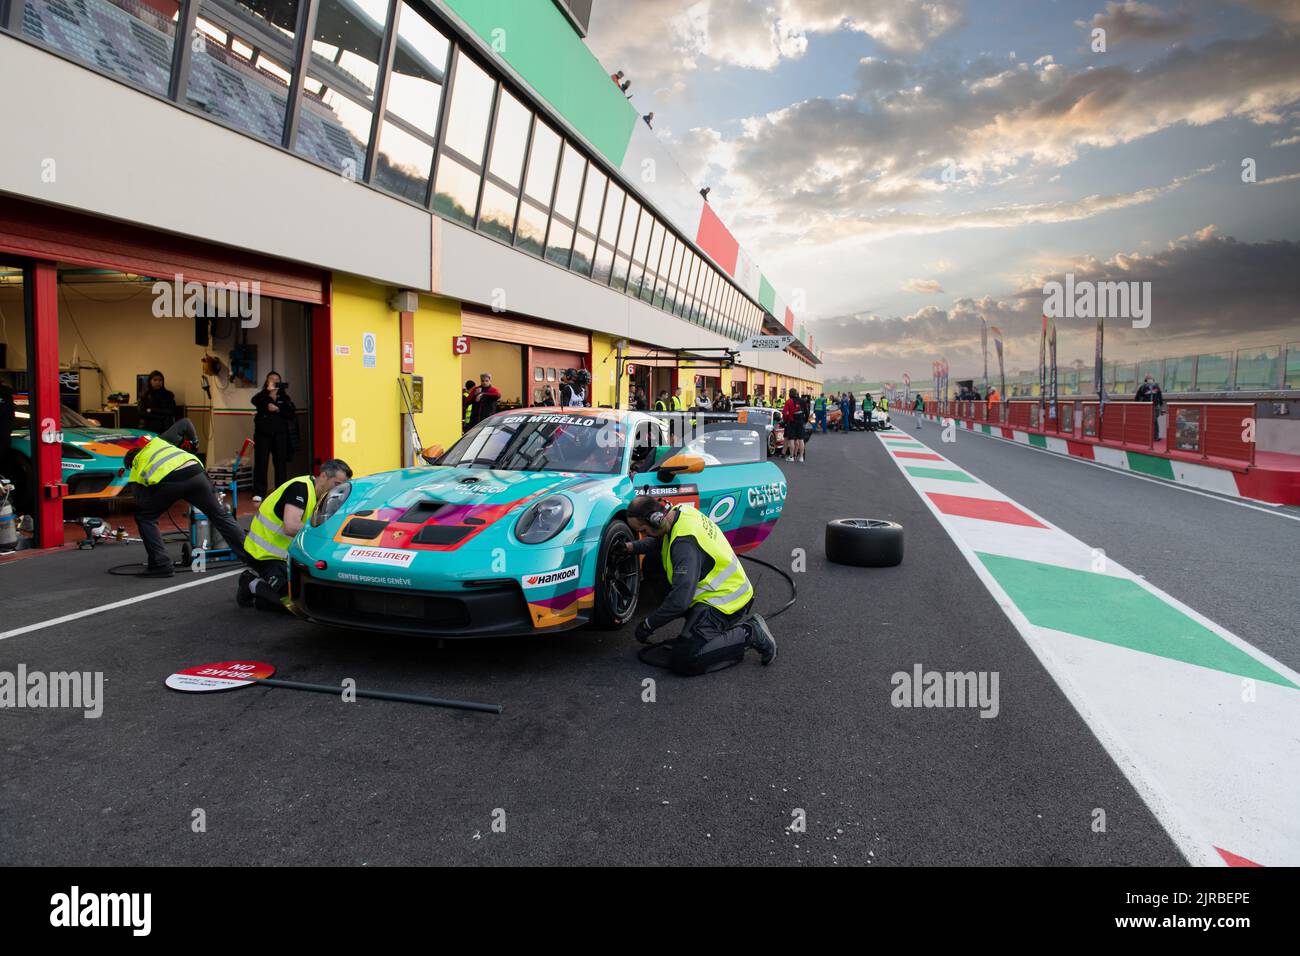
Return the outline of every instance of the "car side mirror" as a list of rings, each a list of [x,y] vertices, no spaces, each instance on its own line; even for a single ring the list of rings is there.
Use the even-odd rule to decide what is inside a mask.
[[[422,450],[421,455],[425,462],[431,465],[443,456],[445,452],[443,446],[435,444],[427,447]]]
[[[665,483],[680,474],[695,474],[703,471],[706,463],[702,457],[688,454],[678,454],[667,459],[658,467],[657,476],[659,481]]]

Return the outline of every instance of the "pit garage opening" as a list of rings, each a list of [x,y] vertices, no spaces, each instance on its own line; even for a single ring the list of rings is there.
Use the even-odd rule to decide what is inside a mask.
[[[139,436],[161,432],[181,418],[191,418],[201,443],[201,455],[210,469],[228,468],[254,433],[254,399],[270,371],[277,372],[294,411],[285,421],[288,454],[283,477],[309,470],[311,397],[308,306],[244,292],[235,284],[197,283],[59,263],[57,275],[59,400],[65,511],[71,513],[92,502],[116,504],[126,485],[120,459]],[[5,474],[14,476],[16,509],[27,514],[35,502],[29,435],[31,382],[25,362],[9,364],[7,356],[26,357],[26,323],[7,319],[24,315],[21,269],[0,271],[0,298],[6,365],[1,375],[15,394],[15,427]],[[252,495],[254,462],[268,456],[269,448],[242,460],[238,476],[240,493]]]
[[[309,471],[326,449],[317,438],[323,420],[325,445],[330,444],[332,412],[326,379],[325,402],[317,408],[313,375],[329,362],[328,279],[324,274],[263,257],[30,203],[14,202],[0,212],[0,381],[11,400],[12,422],[5,423],[0,407],[1,474],[14,482],[14,510],[30,517],[36,547],[62,546],[66,519],[94,516],[126,520],[132,510],[123,456],[144,437],[163,431],[181,417],[193,421],[208,473],[236,480],[241,505],[251,505],[253,481],[254,398],[272,369],[280,374],[294,406],[282,415],[287,440],[283,476]],[[267,485],[276,477],[268,462]]]
[[[469,351],[461,360],[466,379],[478,383],[482,373],[492,374],[492,384],[501,391],[500,411],[531,405],[558,405],[560,380],[564,369],[590,369],[590,334],[536,322],[508,313],[494,314],[466,308],[462,312],[462,332],[469,340]]]

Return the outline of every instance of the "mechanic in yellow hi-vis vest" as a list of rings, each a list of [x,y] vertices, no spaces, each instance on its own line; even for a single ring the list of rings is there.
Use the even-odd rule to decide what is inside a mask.
[[[173,562],[165,547],[158,525],[158,518],[178,501],[183,501],[202,512],[240,560],[248,560],[243,545],[244,533],[220,502],[199,458],[185,447],[198,451],[197,435],[189,418],[182,418],[161,434],[128,451],[122,461],[129,470],[129,481],[137,486],[134,495],[138,508],[136,520],[147,554],[147,564],[140,577],[171,577],[174,572]]]
[[[318,505],[353,476],[350,468],[343,460],[333,459],[323,463],[319,477],[308,475],[290,479],[265,498],[251,524],[245,543],[252,567],[239,578],[236,596],[238,605],[274,609],[284,608],[288,597],[288,549],[294,537],[312,517]]]
[[[737,556],[719,527],[695,508],[686,505],[671,507],[654,497],[639,494],[628,507],[628,522],[632,530],[646,537],[625,546],[631,554],[650,555],[659,550],[670,590],[660,606],[640,622],[634,634],[644,644],[656,629],[683,615],[686,619],[680,635],[671,642],[670,667],[679,674],[698,675],[740,662],[748,647],[757,650],[764,665],[773,661],[778,647],[762,615],[751,614],[754,591]]]

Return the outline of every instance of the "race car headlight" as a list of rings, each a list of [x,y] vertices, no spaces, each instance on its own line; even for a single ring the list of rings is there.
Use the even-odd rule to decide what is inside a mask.
[[[316,510],[311,519],[311,527],[318,527],[338,512],[349,496],[352,489],[351,482],[345,482],[328,492],[318,505]]]
[[[560,495],[551,495],[536,502],[528,507],[520,517],[515,527],[515,535],[522,544],[537,544],[549,540],[563,530],[572,517],[573,507],[568,498]]]

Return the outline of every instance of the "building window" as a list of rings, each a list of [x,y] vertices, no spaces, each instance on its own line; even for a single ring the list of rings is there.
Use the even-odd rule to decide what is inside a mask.
[[[680,300],[675,315],[689,319],[689,311],[693,298],[694,282],[696,277],[697,259],[693,250],[687,249],[683,265],[682,278],[680,285]]]
[[[703,262],[702,269],[703,274],[700,287],[699,302],[697,309],[698,315],[697,322],[704,328],[709,328],[711,320],[711,296],[714,277],[713,269]]]
[[[523,198],[520,208],[515,241],[518,247],[538,257],[543,255],[546,228],[553,196],[561,146],[561,137],[539,119],[534,125]]]
[[[684,258],[685,244],[680,240],[676,240],[670,265],[664,305],[664,309],[670,313],[675,313],[679,305],[679,286],[681,269]]]
[[[653,305],[659,308],[663,308],[667,297],[670,278],[675,252],[677,248],[677,240],[674,235],[668,234],[665,239],[654,289]]]
[[[547,240],[545,257],[549,260],[567,268],[570,262],[579,202],[583,186],[583,179],[587,163],[581,153],[570,143],[565,141],[560,172]]]
[[[689,261],[689,270],[686,281],[683,286],[683,300],[679,315],[688,321],[693,321],[692,316],[695,300],[695,294],[699,276],[699,259],[693,250],[688,253]]]
[[[625,200],[625,195],[622,188],[610,181],[601,222],[600,234],[592,278],[603,285],[609,283],[613,267],[616,242]]]
[[[87,62],[119,78],[164,95],[168,93],[176,27],[180,4],[174,0],[156,0],[148,4],[131,0],[81,0],[75,3],[59,0],[11,0],[18,10],[14,11],[15,29],[67,55]]]
[[[639,296],[642,300],[652,301],[654,293],[657,273],[662,255],[666,231],[664,225],[657,218],[652,221],[650,240],[647,248],[644,277]]]
[[[629,193],[625,199],[612,275],[611,286],[621,292],[625,291],[629,274],[631,253],[639,221],[641,207]]]
[[[373,115],[375,95],[388,8],[386,0],[320,0],[294,147],[295,151],[353,179],[363,177]]]
[[[479,188],[496,83],[476,64],[457,49],[455,61],[454,78],[443,149],[437,166],[434,208],[440,215],[473,226],[476,217]]]
[[[715,270],[711,270],[712,276],[712,284],[709,299],[709,330],[716,332],[721,332],[721,309],[722,289],[724,284],[721,274]]]
[[[195,44],[185,101],[191,107],[223,123],[278,145],[283,142],[289,89],[296,52],[296,35],[299,0],[269,0],[265,3],[201,0],[197,16]],[[340,126],[339,135],[346,140],[347,134]]]
[[[490,155],[478,219],[478,230],[507,242],[513,240],[525,154],[531,130],[532,115],[516,97],[502,88],[499,94]]]
[[[376,152],[372,183],[423,206],[426,202],[451,43],[412,6],[402,2],[399,6],[396,46],[385,95],[386,108]]]
[[[633,247],[631,268],[628,281],[627,294],[632,297],[639,297],[645,278],[645,270],[646,254],[649,244],[654,221],[653,213],[643,207]]]
[[[608,180],[604,174],[598,171],[593,163],[588,168],[579,215],[577,233],[575,238],[571,268],[582,275],[591,276],[595,257],[597,233],[601,222],[601,215]]]

